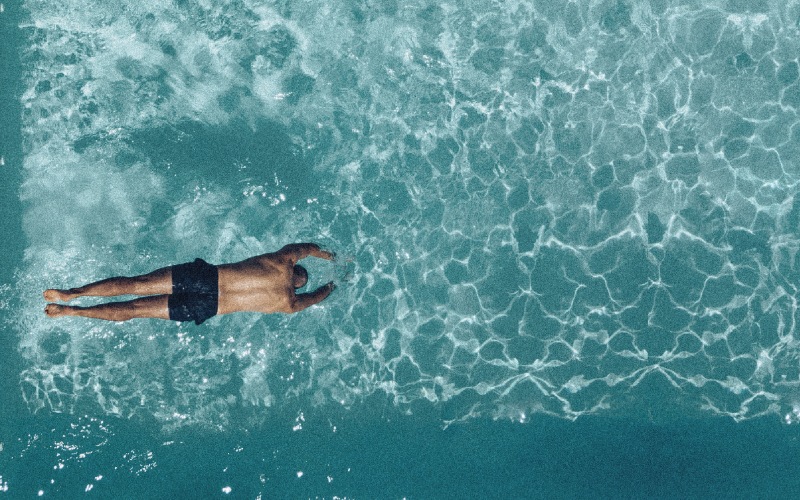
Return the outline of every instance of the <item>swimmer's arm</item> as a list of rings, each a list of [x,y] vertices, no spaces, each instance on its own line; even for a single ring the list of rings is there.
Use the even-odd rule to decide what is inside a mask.
[[[320,302],[330,295],[330,294],[335,288],[334,282],[330,282],[310,293],[305,293],[296,295],[292,307],[292,312],[298,312],[310,306]]]
[[[323,250],[316,243],[297,243],[284,246],[278,253],[290,259],[294,263],[307,257],[311,256],[328,260],[333,260],[335,256],[333,253]]]

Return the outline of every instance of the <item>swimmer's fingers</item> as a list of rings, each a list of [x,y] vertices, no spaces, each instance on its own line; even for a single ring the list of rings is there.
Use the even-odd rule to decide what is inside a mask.
[[[320,250],[318,256],[321,258],[332,261],[336,259],[336,253],[334,252],[329,251],[325,250]]]

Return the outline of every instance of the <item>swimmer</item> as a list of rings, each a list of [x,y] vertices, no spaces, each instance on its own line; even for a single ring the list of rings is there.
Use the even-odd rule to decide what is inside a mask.
[[[330,282],[312,292],[296,294],[296,290],[305,286],[308,280],[307,270],[296,263],[309,256],[330,260],[336,256],[312,243],[288,244],[277,252],[264,254],[235,263],[214,266],[199,258],[192,262],[159,269],[144,275],[133,277],[114,277],[67,290],[49,289],[44,292],[44,298],[49,302],[44,311],[49,317],[78,316],[113,321],[125,321],[135,318],[157,318],[183,322],[192,320],[199,325],[212,316],[236,312],[283,313],[298,312],[325,299],[335,288],[334,282]],[[66,302],[82,296],[110,297],[120,295],[132,295],[145,296],[131,301],[106,303],[87,307],[59,305],[52,302]]]

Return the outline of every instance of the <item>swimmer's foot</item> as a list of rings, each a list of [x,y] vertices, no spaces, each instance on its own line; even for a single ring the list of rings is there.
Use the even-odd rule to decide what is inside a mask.
[[[72,315],[73,308],[69,306],[65,306],[57,304],[48,304],[45,308],[44,312],[48,317],[54,318]]]
[[[45,299],[49,302],[67,302],[78,296],[69,290],[47,289],[43,294]]]

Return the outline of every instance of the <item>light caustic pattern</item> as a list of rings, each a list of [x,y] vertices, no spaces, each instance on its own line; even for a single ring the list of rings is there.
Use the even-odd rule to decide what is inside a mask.
[[[189,424],[225,428],[267,418],[263,406],[351,405],[377,392],[412,413],[421,405],[438,411],[444,424],[478,415],[523,421],[539,411],[569,418],[595,412],[668,418],[707,413],[745,419],[770,414],[796,422],[800,397],[797,320],[800,124],[798,2],[731,1],[713,3],[611,0],[587,2],[348,2],[334,5],[245,1],[121,2],[28,1],[24,51],[25,229],[30,245],[20,277],[22,303],[18,317],[24,395],[33,411],[92,411],[157,420],[167,429]],[[148,320],[122,324],[43,318],[39,293],[45,286],[68,286],[114,274],[134,274],[201,256],[215,263],[235,260],[301,240],[318,241],[352,260],[352,275],[327,302],[293,317],[242,315],[212,319],[201,328]],[[312,285],[349,272],[342,261],[335,268],[312,262]]]

